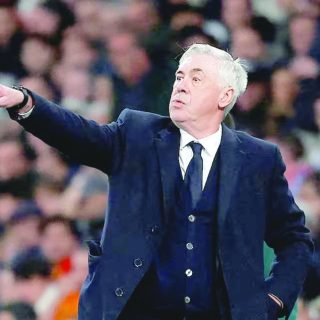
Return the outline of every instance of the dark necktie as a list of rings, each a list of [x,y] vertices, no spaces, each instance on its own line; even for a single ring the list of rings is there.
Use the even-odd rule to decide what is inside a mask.
[[[202,148],[202,144],[195,142],[188,143],[192,149],[193,153],[193,157],[190,162],[187,168],[184,181],[189,191],[192,204],[192,207],[195,208],[196,204],[200,199],[202,191],[202,183],[203,165],[203,161],[201,155]]]

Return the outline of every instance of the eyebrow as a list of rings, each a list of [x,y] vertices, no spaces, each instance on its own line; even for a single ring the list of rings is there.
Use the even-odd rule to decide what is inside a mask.
[[[205,72],[200,68],[194,68],[190,71],[193,72]],[[183,74],[185,73],[181,70],[177,70],[175,74],[177,75],[178,74]]]

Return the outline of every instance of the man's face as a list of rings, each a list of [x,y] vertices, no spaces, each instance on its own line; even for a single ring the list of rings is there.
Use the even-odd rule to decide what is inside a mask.
[[[215,117],[219,116],[222,120],[224,111],[218,108],[218,102],[224,88],[219,84],[219,80],[217,70],[218,62],[214,57],[204,54],[195,54],[190,57],[186,58],[180,65],[176,73],[176,79],[174,83],[169,106],[169,111],[171,119],[177,126],[189,132],[191,131],[187,129],[194,127],[200,130],[207,128]]]
[[[45,255],[49,260],[51,262],[56,263],[60,261],[65,258],[70,256],[74,250],[76,246],[76,240],[67,226],[62,223],[53,223],[46,227],[46,228],[42,235],[41,242],[41,247]]]
[[[13,34],[15,30],[16,26],[15,20],[13,16],[14,14],[12,10],[8,8],[2,7],[0,7],[0,44],[2,44],[6,45]]]
[[[0,180],[6,181],[23,175],[27,173],[30,167],[29,163],[23,154],[22,148],[18,142],[12,141],[6,141],[0,143]]]
[[[316,33],[316,20],[312,18],[306,17],[296,17],[290,22],[289,27],[289,34],[290,42],[296,54],[304,55],[308,53],[314,41]]]
[[[119,33],[110,37],[108,44],[109,59],[112,65],[119,76],[129,84],[135,83],[140,80],[145,73],[148,69],[149,61],[146,52],[137,42],[135,37],[130,33]]]

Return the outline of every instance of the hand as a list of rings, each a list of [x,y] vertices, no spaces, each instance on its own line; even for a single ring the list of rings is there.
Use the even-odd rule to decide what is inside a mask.
[[[21,91],[5,86],[0,84],[0,108],[9,108],[21,103],[22,103],[23,99],[23,94]]]

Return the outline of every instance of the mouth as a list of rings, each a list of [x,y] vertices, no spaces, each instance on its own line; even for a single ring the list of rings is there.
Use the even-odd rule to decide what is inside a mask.
[[[185,102],[179,99],[173,99],[171,102],[171,104],[180,106],[185,105]]]

